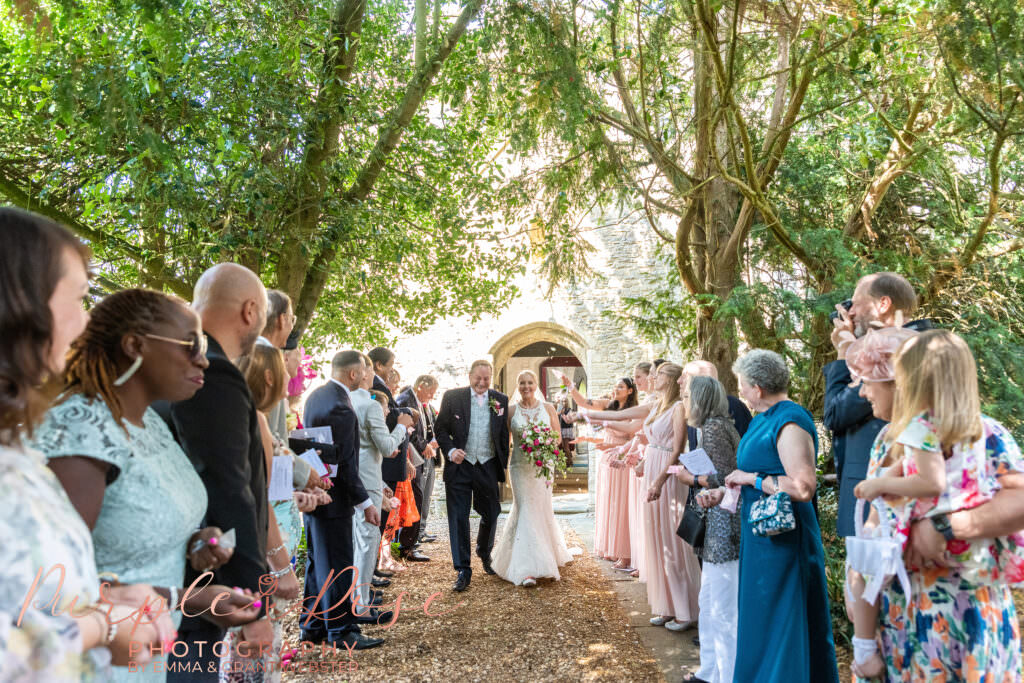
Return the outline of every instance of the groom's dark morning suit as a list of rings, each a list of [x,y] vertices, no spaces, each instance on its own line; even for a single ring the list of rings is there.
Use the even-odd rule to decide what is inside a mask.
[[[435,436],[445,458],[443,475],[453,563],[456,570],[471,575],[469,514],[471,505],[481,516],[476,545],[477,555],[489,562],[494,541],[500,506],[498,483],[504,481],[509,458],[510,437],[507,419],[508,397],[490,388],[482,405],[477,401],[470,386],[449,391],[444,394],[435,424]],[[458,464],[451,460],[450,453],[457,448],[467,452],[467,459]],[[486,432],[483,426],[486,418]]]
[[[305,404],[304,423],[307,427],[330,426],[338,462],[328,462],[338,466],[330,494],[333,502],[318,507],[305,516],[307,547],[307,563],[303,604],[306,609],[300,618],[303,639],[338,641],[350,632],[359,632],[351,607],[351,598],[343,598],[352,582],[352,569],[354,560],[352,523],[355,506],[360,506],[359,515],[369,497],[359,478],[359,423],[345,388],[332,379],[310,394]],[[320,603],[314,607],[313,600],[327,582],[331,569],[334,573],[333,580]],[[307,610],[323,613],[336,605],[325,617],[314,616],[307,625]]]

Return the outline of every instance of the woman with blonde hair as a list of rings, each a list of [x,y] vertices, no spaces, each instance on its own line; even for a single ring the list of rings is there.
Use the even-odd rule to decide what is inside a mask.
[[[648,495],[644,510],[643,526],[648,600],[653,613],[650,623],[676,631],[684,631],[696,624],[698,616],[698,599],[700,584],[700,567],[693,548],[675,534],[683,515],[689,489],[679,479],[668,475],[666,470],[686,448],[687,429],[685,405],[680,401],[679,378],[682,374],[682,366],[667,362],[660,365],[653,377],[653,390],[659,396],[656,403],[615,412],[590,412],[591,419],[630,419],[646,415],[643,428],[647,438],[646,459],[643,465],[643,483]]]
[[[903,680],[909,671],[912,680],[971,680],[980,677],[1021,679],[1021,646],[1010,586],[1024,581],[1024,536],[1017,533],[995,538],[985,537],[980,529],[969,537],[957,538],[951,520],[988,504],[1012,477],[1019,481],[1024,462],[1016,442],[1002,425],[981,413],[975,360],[964,340],[947,330],[930,330],[903,342],[888,364],[878,350],[889,330],[868,333],[850,348],[851,368],[869,380],[876,374],[894,378],[895,392],[889,415],[879,414],[880,402],[874,401],[876,416],[893,420],[879,435],[872,450],[867,479],[856,488],[857,496],[869,500],[882,496],[910,498],[905,504],[893,505],[883,498],[875,502],[869,527],[884,514],[897,539],[907,543],[915,535],[932,531],[943,534],[945,551],[940,565],[925,571],[908,565],[911,595],[906,597],[898,581],[885,588],[877,607],[858,600],[852,605],[857,627],[854,672],[867,678],[881,675],[888,680]],[[881,652],[875,655],[874,628],[880,612]],[[852,578],[854,596],[862,583]],[[927,626],[941,623],[949,626],[941,629]]]
[[[523,433],[529,427],[537,425],[552,432],[558,430],[558,419],[553,405],[544,401],[539,393],[536,374],[529,370],[523,370],[517,378],[519,401],[510,406],[508,419],[514,446],[509,461],[509,474],[513,495],[513,504],[501,536],[492,553],[492,566],[500,577],[516,585],[527,587],[535,586],[539,578],[560,579],[559,569],[572,559],[554,514],[552,497],[553,468],[551,477],[541,477],[535,464],[536,456],[529,452],[529,444],[524,444]]]
[[[220,678],[227,681],[279,681],[281,676],[280,657],[282,653],[284,605],[278,603],[277,598],[292,600],[301,595],[301,588],[292,566],[291,561],[302,533],[302,526],[294,493],[289,499],[275,502],[269,509],[267,537],[267,557],[270,574],[277,582],[277,589],[269,613],[274,632],[274,647],[270,653],[262,653],[249,657],[242,654],[237,646],[228,647],[229,654],[222,663]],[[258,419],[263,447],[267,482],[270,483],[274,456],[293,457],[290,449],[272,434],[268,416],[286,395],[289,380],[282,352],[275,347],[256,343],[252,352],[241,359],[238,364],[248,386],[258,413]],[[227,639],[238,644],[242,636],[241,631],[230,631]],[[309,501],[304,493],[299,499],[305,507]],[[316,496],[326,496],[317,488]],[[262,660],[263,666],[253,663]]]

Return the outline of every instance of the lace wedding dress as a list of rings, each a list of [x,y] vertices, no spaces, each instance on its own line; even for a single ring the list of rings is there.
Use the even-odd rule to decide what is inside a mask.
[[[501,536],[492,554],[492,565],[497,574],[513,584],[520,585],[529,577],[538,578],[546,577],[560,579],[559,568],[573,559],[554,515],[550,480],[536,476],[536,469],[530,457],[521,450],[521,433],[531,423],[537,423],[557,429],[557,425],[552,425],[543,403],[539,402],[533,409],[527,409],[517,403],[511,425],[513,448],[509,463],[509,473],[513,496],[513,503]]]

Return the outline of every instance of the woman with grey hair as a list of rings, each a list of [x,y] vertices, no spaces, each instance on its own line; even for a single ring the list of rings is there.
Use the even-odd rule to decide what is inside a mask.
[[[737,469],[726,477],[725,486],[741,491],[737,650],[744,654],[735,661],[735,681],[838,681],[820,531],[811,501],[816,489],[817,432],[810,412],[788,398],[789,371],[781,354],[758,348],[739,358],[732,368],[739,380],[740,395],[756,414],[740,442],[737,454]],[[782,491],[791,499],[794,528],[769,536],[754,535],[749,520],[751,506],[764,496]]]
[[[701,583],[698,601],[701,618],[698,624],[701,668],[690,680],[712,683],[726,683],[732,681],[736,647],[737,596],[739,569],[739,548],[740,528],[738,516],[718,507],[725,494],[724,477],[736,469],[736,453],[740,438],[730,416],[726,391],[718,380],[708,376],[690,377],[683,397],[688,424],[698,430],[698,443],[707,453],[715,468],[712,474],[695,476],[682,467],[676,476],[687,486],[703,488],[696,501],[706,509],[704,546],[696,550],[703,560]]]

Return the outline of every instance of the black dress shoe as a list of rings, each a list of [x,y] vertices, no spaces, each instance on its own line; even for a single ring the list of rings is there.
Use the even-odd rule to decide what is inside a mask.
[[[320,633],[309,633],[303,632],[300,634],[302,642],[308,642],[316,644],[320,644],[327,640],[326,634]]]
[[[432,559],[417,550],[412,550],[402,554],[402,557],[408,561],[415,562],[428,562]]]
[[[359,624],[374,625],[387,625],[393,620],[393,611],[388,611],[382,612],[375,608],[371,608],[368,613],[356,618],[356,622]]]
[[[341,639],[330,643],[337,648],[345,648],[359,650],[374,648],[384,643],[384,639],[378,638],[372,638],[359,633],[348,633]]]
[[[699,636],[696,636],[692,638],[692,640],[693,644],[699,648],[700,644]]]
[[[489,575],[495,575],[496,573],[491,566],[491,562],[489,558],[481,558],[481,559],[485,573]]]
[[[371,585],[376,588],[381,588],[389,586],[391,583],[390,579],[383,578],[379,579],[374,577],[371,582]]]
[[[387,570],[375,569],[373,573],[374,577],[387,578],[394,576],[394,572]]]
[[[381,605],[383,602],[383,596],[378,594],[379,595],[372,596],[370,600],[370,606],[375,607]]]
[[[436,536],[429,534],[422,534],[419,539],[419,543],[429,543],[434,542],[437,540]]]
[[[460,592],[464,591],[470,586],[470,573],[463,571],[458,574],[457,579],[453,587],[453,591]]]

